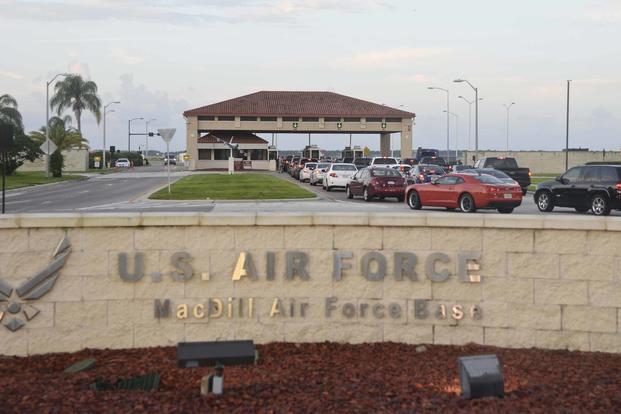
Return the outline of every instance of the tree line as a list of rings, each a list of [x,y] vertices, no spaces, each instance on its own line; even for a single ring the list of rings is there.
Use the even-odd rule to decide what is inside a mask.
[[[50,170],[54,176],[62,176],[63,161],[62,150],[89,148],[88,141],[82,134],[82,116],[85,111],[92,113],[99,124],[101,117],[101,100],[97,93],[97,84],[92,81],[86,81],[79,75],[68,75],[63,80],[56,82],[54,94],[50,100],[50,107],[57,115],[50,118],[47,123],[38,130],[26,133],[17,100],[9,94],[0,94],[0,124],[7,124],[12,126],[14,131],[14,141],[7,152],[6,172],[8,175],[12,174],[26,161],[34,161],[43,154],[39,148],[45,141],[46,131],[47,129],[49,138],[58,148],[50,157]],[[73,118],[69,115],[62,115],[68,110],[72,111],[77,127],[73,127]]]

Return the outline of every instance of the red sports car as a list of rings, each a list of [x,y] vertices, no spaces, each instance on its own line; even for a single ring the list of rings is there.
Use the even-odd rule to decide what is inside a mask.
[[[473,212],[477,209],[497,209],[500,213],[509,214],[522,203],[522,192],[520,186],[507,184],[492,176],[484,174],[455,173],[446,175],[430,183],[409,185],[406,189],[406,200],[410,208],[418,210],[425,206],[453,209],[459,208],[463,212]]]

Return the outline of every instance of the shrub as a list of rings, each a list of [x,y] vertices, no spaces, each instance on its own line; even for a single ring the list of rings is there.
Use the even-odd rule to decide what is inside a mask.
[[[64,166],[64,158],[59,150],[55,150],[50,157],[50,169],[53,177],[62,177],[62,170]]]

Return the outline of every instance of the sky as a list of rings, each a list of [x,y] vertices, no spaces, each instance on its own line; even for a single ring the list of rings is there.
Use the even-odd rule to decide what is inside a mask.
[[[621,150],[621,0],[533,0],[511,1],[483,0],[131,0],[0,0],[0,94],[8,93],[17,99],[28,132],[45,124],[45,82],[60,72],[77,73],[96,82],[103,102],[121,101],[107,117],[107,144],[127,149],[127,127],[129,118],[157,119],[150,124],[151,130],[167,127],[178,128],[170,149],[185,149],[185,110],[262,90],[300,90],[331,91],[414,112],[413,147],[446,148],[446,93],[427,87],[450,89],[449,110],[458,116],[451,117],[450,148],[469,146],[469,105],[457,96],[473,100],[473,91],[466,83],[453,83],[456,78],[468,79],[479,91],[479,149],[506,149],[506,105],[515,102],[510,111],[510,148],[516,150],[560,150],[565,144],[567,79],[571,79],[570,102],[570,147]],[[93,148],[102,148],[103,128],[90,113],[83,114],[83,132]],[[313,142],[325,149],[339,149],[348,144],[348,135],[312,136]],[[302,148],[307,142],[307,136],[278,135],[280,149]],[[379,149],[378,136],[354,136],[354,144]],[[144,147],[145,137],[132,137],[132,150]],[[145,121],[133,121],[132,132],[145,132]],[[157,136],[149,142],[149,149],[166,148]],[[474,147],[474,104],[470,148]],[[398,149],[398,134],[393,135],[393,147]]]

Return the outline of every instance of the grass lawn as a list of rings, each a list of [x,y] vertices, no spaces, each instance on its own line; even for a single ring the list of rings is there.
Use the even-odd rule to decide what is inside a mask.
[[[46,177],[45,172],[37,171],[30,172],[16,172],[12,175],[6,177],[6,190],[43,184],[52,183],[83,178],[81,175],[64,175],[61,177]]]
[[[202,199],[225,200],[276,199],[288,199],[315,198],[315,194],[302,188],[295,184],[271,175],[258,173],[238,173],[233,175],[223,174],[204,174],[187,176],[172,184],[170,195],[166,187],[151,195],[149,199],[170,200],[198,200]]]

